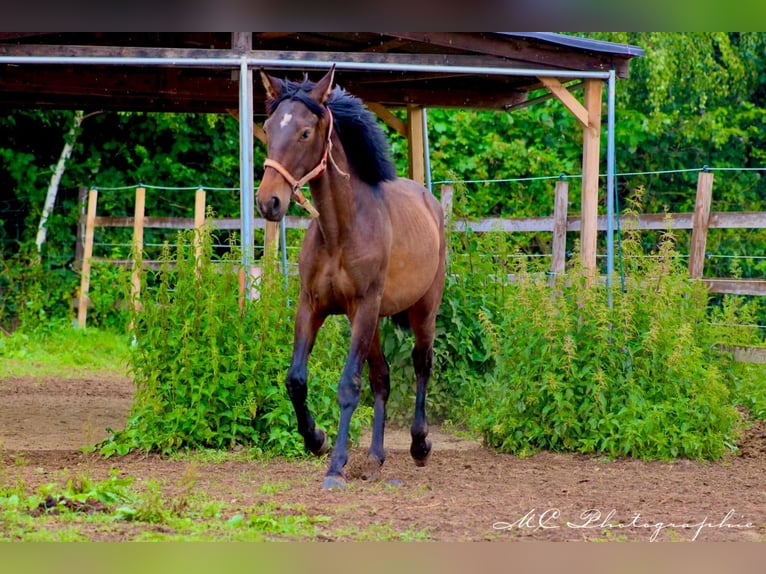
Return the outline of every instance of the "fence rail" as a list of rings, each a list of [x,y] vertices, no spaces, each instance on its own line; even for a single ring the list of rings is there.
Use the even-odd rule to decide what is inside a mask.
[[[619,222],[623,229],[652,230],[675,229],[692,230],[689,257],[689,277],[705,282],[711,293],[766,296],[766,280],[717,278],[704,277],[705,249],[709,229],[766,229],[766,212],[710,212],[713,187],[713,176],[711,172],[701,171],[698,176],[695,212],[684,213],[621,215]],[[144,188],[138,187],[136,191],[136,208],[134,217],[97,216],[97,190],[82,194],[83,209],[76,253],[82,256],[82,272],[77,324],[84,326],[86,321],[90,272],[95,228],[121,227],[134,229],[134,247],[140,252],[143,247],[143,230],[148,228],[181,230],[199,228],[205,221],[205,190],[197,190],[195,197],[195,213],[193,218],[179,218],[146,216],[144,212]],[[441,185],[441,200],[452,229],[458,231],[518,233],[537,232],[549,232],[553,234],[551,261],[551,273],[558,274],[564,272],[566,260],[566,233],[581,231],[581,217],[568,215],[568,181],[560,180],[555,184],[554,215],[545,217],[454,219],[452,209],[452,186]],[[265,253],[275,252],[279,235],[278,224],[256,219],[252,227],[265,230]],[[218,218],[211,221],[220,230],[241,230],[241,220],[237,218]],[[310,218],[287,216],[284,227],[292,229],[306,229],[310,222]],[[137,277],[141,267],[133,261],[134,300],[138,299],[140,284]],[[597,230],[607,230],[607,216],[598,216]],[[154,266],[156,262],[143,260],[140,266]]]

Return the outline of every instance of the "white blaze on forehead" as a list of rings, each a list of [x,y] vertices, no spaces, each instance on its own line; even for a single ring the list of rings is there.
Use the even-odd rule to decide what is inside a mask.
[[[289,113],[285,113],[280,122],[280,127],[283,128],[290,122],[293,116]]]

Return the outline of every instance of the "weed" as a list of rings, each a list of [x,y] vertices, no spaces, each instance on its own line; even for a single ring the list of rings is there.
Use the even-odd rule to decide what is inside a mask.
[[[743,422],[735,407],[747,395],[750,405],[763,405],[763,392],[758,399],[752,383],[734,375],[737,369],[715,344],[722,340],[753,340],[753,331],[732,333],[716,325],[715,314],[724,314],[731,323],[742,324],[737,318],[747,315],[747,308],[732,301],[709,317],[707,288],[700,282],[689,281],[675,248],[672,233],[664,234],[654,258],[630,258],[626,292],[614,290],[611,305],[605,289],[585,286],[586,274],[575,265],[551,293],[547,282],[526,271],[517,275],[518,281],[507,285],[502,312],[480,320],[493,355],[493,370],[471,410],[472,427],[483,434],[486,443],[502,451],[526,455],[541,449],[665,459],[681,457],[719,459],[734,445]],[[635,237],[628,233],[623,245],[628,252],[639,247]]]
[[[213,231],[208,225],[200,232],[179,234],[175,247],[165,246],[162,267],[154,276],[143,278],[145,296],[132,319],[134,342],[130,350],[130,367],[137,389],[126,428],[113,434],[99,446],[104,455],[122,455],[134,450],[152,450],[167,454],[187,449],[213,449],[256,448],[259,454],[305,455],[302,441],[295,428],[295,416],[283,383],[292,347],[292,302],[296,299],[297,279],[292,278],[287,291],[275,265],[267,264],[257,284],[259,298],[245,299],[239,296],[239,255],[236,249],[219,259],[212,253]],[[316,415],[317,423],[333,434],[339,416],[335,390],[347,337],[342,321],[328,320],[312,357],[309,402]],[[361,432],[362,421],[356,416],[351,431],[354,438]],[[198,258],[197,246],[203,251]]]

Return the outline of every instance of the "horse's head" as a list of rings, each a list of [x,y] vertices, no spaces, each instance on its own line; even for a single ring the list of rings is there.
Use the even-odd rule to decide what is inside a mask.
[[[334,67],[316,85],[306,82],[302,84],[288,83],[273,77],[261,70],[261,77],[268,96],[269,116],[264,125],[264,130],[267,136],[267,158],[264,164],[264,174],[256,195],[258,208],[263,217],[272,221],[279,221],[284,215],[294,194],[301,198],[299,188],[308,181],[321,175],[326,165],[332,117],[325,105],[333,85]]]

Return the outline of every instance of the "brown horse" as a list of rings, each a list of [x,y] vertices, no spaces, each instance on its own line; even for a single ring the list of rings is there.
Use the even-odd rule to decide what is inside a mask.
[[[417,465],[425,465],[431,450],[425,411],[426,390],[432,367],[436,315],[442,298],[445,276],[445,245],[443,215],[439,202],[420,184],[396,176],[384,132],[360,100],[333,86],[334,66],[318,83],[280,80],[260,71],[267,94],[268,118],[263,126],[269,142],[263,178],[257,192],[258,209],[267,220],[278,221],[284,216],[291,199],[306,204],[299,188],[307,182],[318,213],[308,228],[299,256],[301,287],[295,323],[293,355],[285,382],[307,450],[319,456],[329,450],[326,432],[318,428],[307,406],[307,362],[319,329],[330,314],[346,314],[351,324],[351,343],[337,391],[341,413],[338,431],[323,489],[344,487],[349,423],[360,398],[362,364],[367,360],[374,399],[373,435],[368,455],[370,467],[364,478],[377,477],[385,458],[383,440],[387,401],[390,387],[388,365],[382,350],[379,333],[379,317],[392,316],[398,325],[409,324],[416,340],[412,356],[417,379],[417,391],[410,452]]]

